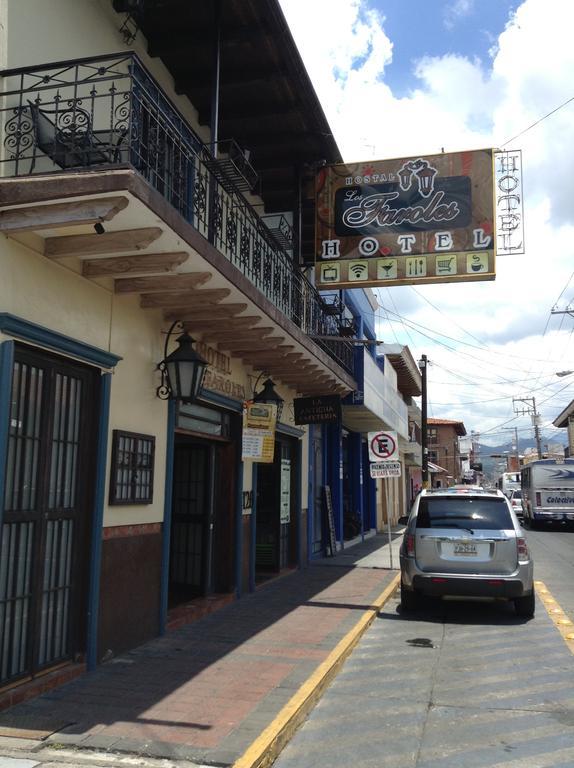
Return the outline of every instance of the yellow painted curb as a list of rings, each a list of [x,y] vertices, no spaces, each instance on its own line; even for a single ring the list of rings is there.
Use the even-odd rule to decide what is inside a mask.
[[[273,721],[247,749],[241,757],[233,764],[233,768],[264,768],[274,761],[299,725],[309,713],[363,634],[373,621],[379,611],[396,590],[400,581],[400,574],[396,574],[390,583],[358,621],[356,625],[342,638],[333,650],[282,709]]]
[[[574,655],[574,634],[572,631],[573,622],[568,618],[563,610],[552,596],[550,592],[544,583],[540,581],[534,581],[535,589],[538,596],[544,605],[547,612],[556,627],[562,636],[568,648]]]

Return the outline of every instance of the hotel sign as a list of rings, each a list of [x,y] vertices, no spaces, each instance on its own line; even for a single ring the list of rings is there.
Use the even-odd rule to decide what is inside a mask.
[[[316,180],[316,284],[319,289],[366,287],[476,280],[493,280],[495,273],[493,150],[474,151],[331,166],[321,169]]]
[[[522,163],[521,150],[495,152],[496,211],[496,229],[497,251],[498,255],[524,254],[524,218],[522,184]]]

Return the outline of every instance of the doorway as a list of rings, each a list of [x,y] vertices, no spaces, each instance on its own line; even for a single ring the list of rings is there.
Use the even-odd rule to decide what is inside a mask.
[[[93,473],[95,449],[99,372],[86,366],[16,346],[13,372],[8,447],[4,470],[6,479],[5,506],[1,537],[0,568],[0,685],[23,678],[33,678],[39,673],[73,658],[85,650],[85,616],[93,490]]]
[[[235,590],[235,548],[234,541],[236,505],[236,419],[225,413],[203,406],[181,406],[178,416],[178,430],[175,435],[171,521],[168,602],[171,609],[199,598],[230,593]],[[199,434],[198,427],[205,432],[209,429],[218,434]],[[189,426],[195,427],[194,431],[188,430]]]
[[[256,559],[255,563],[256,581],[262,581],[275,575],[284,569],[297,565],[297,540],[299,528],[296,500],[296,470],[297,444],[289,438],[281,436],[275,442],[273,463],[260,463],[257,470],[256,533]]]
[[[208,444],[190,441],[178,437],[175,442],[170,559],[170,603],[177,604],[208,594],[212,588],[211,572],[215,481],[215,449]]]

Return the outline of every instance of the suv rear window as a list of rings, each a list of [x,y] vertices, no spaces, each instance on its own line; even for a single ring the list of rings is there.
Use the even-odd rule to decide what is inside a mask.
[[[497,498],[463,497],[445,497],[424,497],[420,499],[416,527],[421,528],[470,528],[478,530],[490,529],[499,530],[514,528],[505,499]]]

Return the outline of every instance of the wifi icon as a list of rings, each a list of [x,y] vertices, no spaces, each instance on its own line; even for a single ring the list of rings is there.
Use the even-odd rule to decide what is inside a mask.
[[[362,261],[349,262],[349,281],[364,281],[368,280],[368,264]]]

